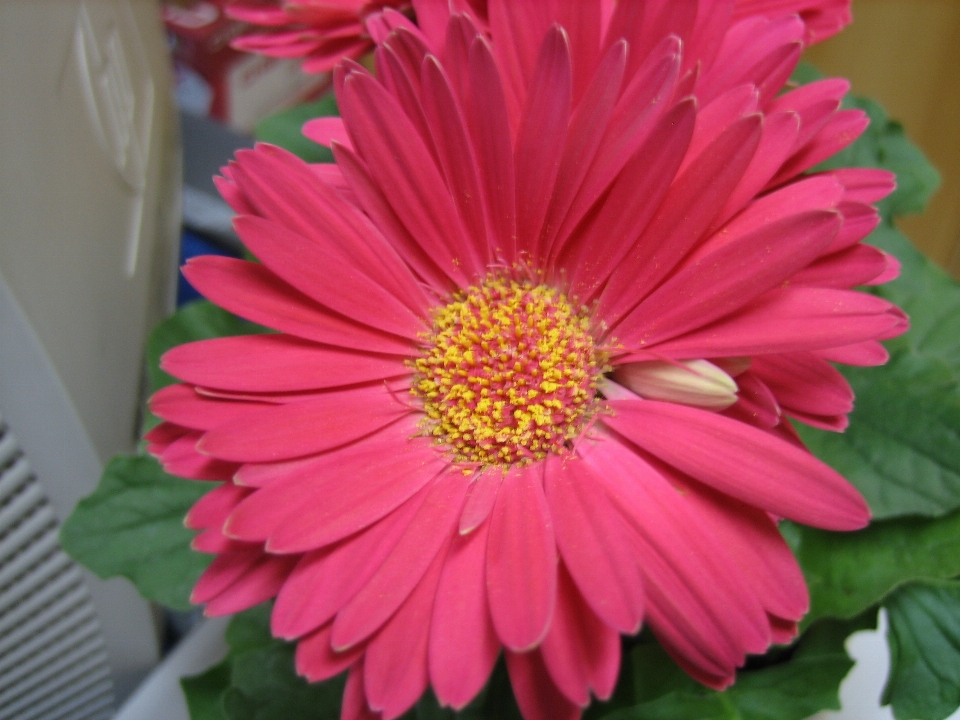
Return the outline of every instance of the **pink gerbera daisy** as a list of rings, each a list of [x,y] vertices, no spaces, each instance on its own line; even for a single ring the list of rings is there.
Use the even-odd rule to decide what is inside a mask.
[[[233,40],[230,44],[236,49],[280,58],[303,57],[303,70],[310,73],[329,72],[342,58],[357,58],[371,50],[374,45],[366,25],[368,19],[375,22],[384,8],[410,8],[410,0],[290,0],[239,0],[227,6],[227,13],[232,17],[258,27]]]
[[[904,332],[906,317],[889,302],[848,288],[892,278],[896,261],[860,242],[878,222],[871,204],[893,189],[890,174],[869,169],[800,174],[856,137],[865,120],[837,109],[846,84],[826,80],[777,96],[799,54],[805,27],[797,17],[748,19],[716,26],[702,21],[715,7],[637,30],[621,4],[609,17],[573,2],[587,23],[543,26],[530,62],[531,24],[512,25],[491,8],[488,32],[464,15],[451,16],[441,49],[411,26],[393,30],[376,52],[377,79],[349,61],[334,76],[343,119],[313,124],[313,135],[332,144],[338,165],[316,168],[271,145],[241,152],[219,180],[222,193],[237,211],[236,230],[260,263],[210,257],[190,261],[183,272],[210,300],[277,333],[194,342],[166,353],[161,366],[184,382],[156,393],[150,407],[165,421],[148,435],[152,450],[173,474],[222,482],[190,511],[200,551],[218,553],[192,596],[212,615],[239,611],[275,596],[272,632],[297,642],[297,670],[313,681],[349,670],[343,718],[397,718],[431,685],[442,704],[460,708],[477,695],[502,651],[520,708],[528,720],[576,718],[592,697],[609,697],[619,668],[620,638],[647,624],[680,666],[709,687],[725,688],[749,655],[792,638],[809,601],[802,576],[775,523],[780,517],[836,531],[863,527],[869,510],[855,489],[801,446],[787,416],[834,430],[844,427],[853,394],[830,360],[871,366],[887,359],[879,340]]]

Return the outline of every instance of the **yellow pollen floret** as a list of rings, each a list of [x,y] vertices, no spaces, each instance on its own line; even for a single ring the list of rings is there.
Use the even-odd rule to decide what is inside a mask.
[[[512,465],[566,452],[595,410],[596,385],[607,359],[595,346],[586,312],[575,307],[559,290],[540,284],[492,276],[460,293],[435,313],[432,332],[425,338],[423,355],[413,362],[416,374],[411,392],[422,402],[426,416],[423,428],[450,449],[456,461],[484,465]]]

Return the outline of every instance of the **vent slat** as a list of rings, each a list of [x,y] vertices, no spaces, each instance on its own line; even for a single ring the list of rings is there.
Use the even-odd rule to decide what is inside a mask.
[[[75,720],[80,717],[86,720],[104,720],[113,716],[113,704],[112,683],[108,680],[102,680],[92,685],[79,689],[74,693],[60,695],[55,699],[24,710],[19,720]]]
[[[30,641],[33,636],[43,632],[44,628],[52,626],[61,621],[69,623],[82,612],[96,613],[88,601],[88,596],[84,587],[78,587],[68,593],[59,597],[53,602],[41,608],[33,615],[8,633],[0,635],[0,654],[11,652],[20,645],[29,645]]]
[[[80,568],[59,548],[57,520],[42,489],[16,439],[0,415],[0,720],[106,720],[113,713],[114,701],[110,666],[99,622]]]
[[[32,657],[42,652],[48,647],[63,644],[63,638],[81,631],[81,627],[91,623],[96,627],[100,627],[93,609],[86,605],[67,605],[64,614],[49,613],[49,617],[44,617],[42,622],[32,622],[26,632],[19,633],[19,640],[9,644],[6,650],[0,648],[0,680],[5,679],[7,671],[26,662]]]

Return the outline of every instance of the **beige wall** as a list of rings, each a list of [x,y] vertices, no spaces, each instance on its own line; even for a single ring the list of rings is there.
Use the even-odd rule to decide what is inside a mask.
[[[836,37],[810,50],[806,58],[828,75],[840,75],[851,79],[854,93],[868,96],[881,102],[893,118],[902,121],[911,139],[919,144],[942,175],[943,183],[925,214],[904,219],[899,225],[922,250],[956,277],[960,277],[960,0],[856,0],[853,7],[855,18],[853,25]]]

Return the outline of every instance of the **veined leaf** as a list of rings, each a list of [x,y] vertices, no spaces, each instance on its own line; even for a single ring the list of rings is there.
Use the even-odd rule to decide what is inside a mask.
[[[192,609],[188,598],[192,588],[213,556],[195,552],[188,547],[195,533],[183,526],[183,519],[188,509],[214,485],[207,482],[182,479],[166,474],[153,457],[118,455],[109,462],[95,492],[79,502],[75,510],[61,528],[60,541],[65,551],[102,578],[126,576],[144,597],[178,610]]]
[[[960,575],[960,510],[940,518],[905,517],[874,522],[864,530],[851,533],[833,533],[783,522],[781,529],[801,564],[811,594],[811,608],[804,624],[825,616],[850,618],[881,601],[892,591],[910,581],[927,578],[944,579]]]
[[[909,584],[896,591],[885,603],[890,624],[887,636],[891,654],[891,670],[883,696],[883,704],[892,704],[896,720],[943,720],[960,705],[960,581],[923,581]]]

